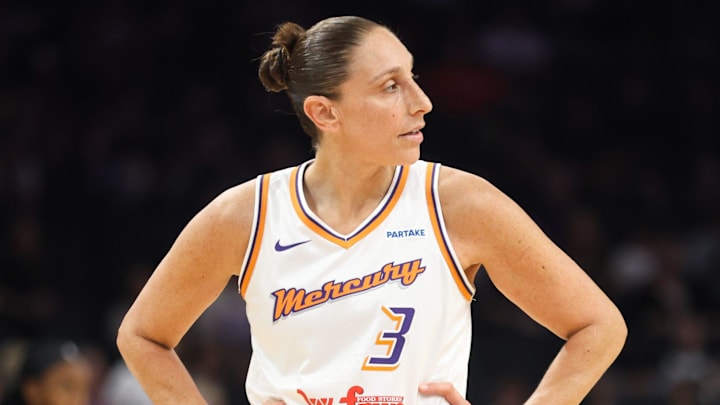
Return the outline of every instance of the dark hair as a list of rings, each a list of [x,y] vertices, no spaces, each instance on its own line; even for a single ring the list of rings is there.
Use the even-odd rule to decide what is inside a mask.
[[[385,26],[370,20],[355,16],[341,16],[324,19],[306,30],[294,22],[286,22],[278,26],[270,47],[261,58],[259,68],[259,77],[266,90],[276,92],[286,90],[302,128],[313,139],[313,146],[316,146],[320,134],[312,121],[305,115],[303,107],[304,100],[310,95],[319,95],[334,99],[339,97],[338,88],[347,78],[349,64],[353,49],[359,45],[364,35],[375,28]]]
[[[31,379],[36,379],[40,378],[52,367],[61,362],[71,362],[81,357],[81,355],[78,347],[74,342],[65,340],[49,338],[30,342],[25,348],[23,360],[13,382],[4,398],[0,398],[0,404],[5,405],[22,405],[26,404],[26,400],[22,397],[22,385],[24,381]]]

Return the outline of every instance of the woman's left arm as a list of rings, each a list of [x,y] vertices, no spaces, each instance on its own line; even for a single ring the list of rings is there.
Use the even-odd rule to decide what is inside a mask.
[[[534,320],[566,341],[560,351],[552,362],[526,405],[578,405],[618,356],[624,345],[627,333],[626,324],[618,308],[580,266],[546,236],[531,218],[510,198],[487,181],[477,176],[444,166],[441,172],[439,189],[441,202],[450,238],[461,262],[468,271],[468,279],[474,279],[476,269],[482,265],[498,290]]]

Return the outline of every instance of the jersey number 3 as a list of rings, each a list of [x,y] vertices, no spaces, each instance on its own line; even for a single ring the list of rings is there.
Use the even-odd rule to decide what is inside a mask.
[[[386,356],[369,356],[365,358],[362,369],[370,371],[390,371],[394,370],[399,366],[399,362],[402,351],[405,344],[405,335],[409,330],[411,326],[415,312],[414,308],[402,307],[396,307],[388,308],[383,305],[382,310],[391,320],[395,322],[395,328],[391,330],[384,330],[379,332],[375,341],[376,345],[387,346]]]

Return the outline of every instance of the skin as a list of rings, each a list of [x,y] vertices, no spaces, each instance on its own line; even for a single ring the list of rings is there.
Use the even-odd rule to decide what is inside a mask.
[[[442,167],[439,180],[440,198],[449,236],[469,279],[473,280],[482,264],[497,288],[536,321],[566,341],[526,404],[579,404],[618,355],[625,341],[627,330],[619,310],[578,265],[550,240],[517,204],[487,181],[475,175],[448,167]],[[412,55],[392,33],[382,27],[367,34],[355,52],[349,67],[349,78],[340,88],[341,98],[334,100],[312,95],[305,100],[305,112],[322,133],[315,160],[306,173],[304,187],[309,206],[327,224],[340,233],[351,232],[377,206],[390,184],[394,165],[414,163],[419,157],[424,117],[433,105],[414,80]],[[195,216],[180,234],[124,318],[118,333],[118,347],[129,367],[156,404],[201,404],[205,403],[174,349],[192,324],[217,297],[241,265],[248,242],[253,212],[255,184],[253,180],[225,191]],[[452,405],[470,404],[448,382],[428,382],[417,388],[422,395],[441,395]],[[282,404],[279,400],[268,399],[267,404]]]
[[[92,379],[89,366],[82,362],[60,362],[52,366],[39,377],[26,379],[22,384],[22,394],[28,405],[89,405]]]

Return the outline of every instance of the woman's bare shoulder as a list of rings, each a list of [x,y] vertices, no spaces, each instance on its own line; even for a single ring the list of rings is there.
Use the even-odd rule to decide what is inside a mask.
[[[244,254],[250,237],[254,215],[254,207],[256,184],[256,180],[253,179],[227,189],[219,194],[196,214],[182,232],[180,237],[184,237],[199,249],[202,247],[207,255],[211,253],[217,257],[229,255],[240,261]]]
[[[227,236],[231,240],[239,242],[244,246],[248,241],[254,215],[254,207],[256,187],[256,179],[252,179],[227,189],[220,193],[197,214],[196,219],[206,223],[206,225],[215,231]]]
[[[447,166],[442,166],[439,177],[438,186],[443,212],[448,213],[454,213],[454,211],[467,212],[467,209],[476,214],[479,211],[490,210],[494,204],[501,203],[506,197],[503,193],[488,180],[478,175],[459,169]]]
[[[448,233],[464,267],[485,263],[500,248],[519,233],[524,233],[528,228],[533,226],[532,221],[516,203],[488,180],[476,174],[450,167],[442,167],[440,174],[438,188],[443,215]]]

